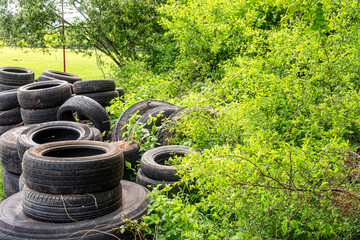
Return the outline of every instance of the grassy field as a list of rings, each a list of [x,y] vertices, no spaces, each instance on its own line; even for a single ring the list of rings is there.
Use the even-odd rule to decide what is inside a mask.
[[[0,47],[0,66],[16,66],[29,68],[35,71],[35,77],[38,77],[45,70],[54,70],[63,71],[62,49],[57,49],[51,50],[50,53],[43,53],[41,50],[13,48],[7,47]],[[96,56],[94,55],[91,57],[80,54],[77,54],[67,49],[66,54],[66,71],[79,76],[84,80],[103,78],[108,77],[103,75],[103,71],[105,74],[109,71],[107,67],[101,71],[97,64]],[[0,164],[0,201],[4,200],[5,196],[3,192],[2,174],[3,170]],[[107,64],[111,61],[105,59]]]
[[[38,77],[45,70],[54,70],[63,71],[63,57],[62,49],[53,49],[48,53],[44,53],[39,49],[25,49],[5,47],[0,47],[0,66],[14,66],[25,67],[31,69],[35,71],[35,77]],[[91,57],[81,54],[77,54],[70,50],[66,50],[66,71],[74,74],[80,76],[84,80],[100,78],[105,78],[103,72],[106,74],[108,69],[104,68],[102,73],[101,69],[98,67],[95,54]],[[109,60],[105,59],[107,62],[111,62]]]

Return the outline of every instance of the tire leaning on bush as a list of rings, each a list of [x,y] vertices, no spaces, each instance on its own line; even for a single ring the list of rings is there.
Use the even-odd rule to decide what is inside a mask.
[[[64,81],[57,80],[50,81],[38,82],[26,85],[19,88],[17,94],[18,100],[21,107],[27,109],[35,109],[33,108],[39,109],[50,108],[54,107],[59,106],[65,102],[65,101],[71,97],[71,87],[69,83]]]
[[[122,195],[122,188],[120,183],[117,186],[109,190],[88,194],[84,194],[56,195],[37,192],[32,190],[25,185],[22,194],[23,208],[26,215],[34,219],[41,221],[57,223],[66,223],[91,219],[105,215],[114,211],[121,206]]]
[[[118,147],[108,143],[89,141],[63,141],[43,144],[33,147],[26,151],[23,157],[23,165],[24,183],[31,189],[39,192],[55,194],[66,194],[89,193],[108,190],[116,186],[123,177],[123,153]]]
[[[21,159],[26,150],[37,145],[46,143],[71,140],[94,140],[94,134],[90,126],[83,124],[75,122],[59,121],[54,121],[37,125],[33,125],[24,130],[17,138],[17,150],[18,154]]]

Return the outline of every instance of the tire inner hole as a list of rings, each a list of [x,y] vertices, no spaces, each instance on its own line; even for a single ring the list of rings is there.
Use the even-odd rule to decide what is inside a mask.
[[[56,149],[49,150],[43,153],[43,156],[53,157],[64,158],[70,158],[83,157],[99,155],[106,153],[106,151],[101,149],[96,148],[92,148],[89,146],[74,146],[72,147],[68,146],[66,147],[60,147]]]
[[[171,158],[178,157],[182,157],[186,154],[170,153],[165,153],[167,154],[162,154],[155,157],[154,160],[157,163],[161,165],[170,166],[174,165],[166,160],[169,160]]]
[[[76,140],[80,138],[80,132],[74,129],[56,128],[52,128],[50,129],[44,129],[34,133],[32,139],[35,143],[40,144],[53,142],[71,140]]]
[[[33,86],[26,88],[29,90],[35,90],[49,88],[57,86],[59,86],[59,84],[55,84],[55,83],[53,84],[44,84]]]

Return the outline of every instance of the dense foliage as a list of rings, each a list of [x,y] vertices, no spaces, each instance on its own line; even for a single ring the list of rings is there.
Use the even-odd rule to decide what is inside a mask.
[[[113,121],[117,118],[122,110],[139,100],[150,99],[162,99],[181,106],[206,106],[214,108],[216,118],[199,112],[189,113],[170,129],[174,134],[173,143],[187,145],[202,151],[201,155],[192,155],[174,160],[188,189],[176,196],[166,196],[166,191],[153,190],[152,194],[154,202],[141,223],[130,223],[140,238],[170,239],[359,239],[360,196],[359,189],[360,95],[360,9],[359,2],[354,0],[295,1],[283,0],[250,1],[236,0],[169,0],[160,5],[155,1],[151,8],[154,18],[151,22],[139,20],[139,25],[151,31],[146,33],[130,31],[134,40],[139,45],[134,48],[123,42],[123,34],[102,15],[102,23],[109,25],[103,28],[118,45],[121,54],[128,49],[138,56],[121,55],[121,67],[115,66],[112,75],[126,91],[125,102],[117,101],[108,109]],[[120,1],[110,1],[108,5],[86,8],[90,16],[98,16],[97,12],[101,7],[117,5]],[[111,10],[105,10],[112,16],[111,23],[123,20]],[[130,1],[140,5],[147,1]],[[133,121],[129,126],[137,131]],[[134,23],[137,17],[129,19]],[[89,1],[94,4],[102,1]]]
[[[198,113],[185,117],[172,128],[174,135],[173,143],[189,145],[202,151],[202,156],[194,155],[178,160],[177,165],[183,181],[188,184],[188,190],[170,199],[156,191],[152,192],[155,202],[140,228],[144,232],[161,239],[348,239],[357,238],[360,212],[359,177],[358,168],[360,159],[358,153],[360,114],[359,105],[360,39],[359,24],[360,10],[357,1],[262,1],[187,0],[181,1],[169,1],[158,9],[163,16],[161,22],[171,39],[166,50],[172,57],[159,64],[167,67],[172,60],[173,65],[160,75],[148,70],[141,62],[129,62],[117,74],[120,84],[128,90],[127,99],[130,104],[138,99],[155,98],[167,100],[182,106],[200,105],[213,107],[218,113],[215,119]]]

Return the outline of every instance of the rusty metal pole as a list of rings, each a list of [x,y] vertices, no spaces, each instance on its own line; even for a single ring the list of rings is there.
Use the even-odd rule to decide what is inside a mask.
[[[64,11],[63,0],[62,1],[62,27],[63,33],[62,31],[63,39],[63,40],[64,41],[65,40],[65,36],[64,34],[65,30],[64,25]],[[63,42],[63,65],[63,71],[66,72],[65,54],[65,43]]]

